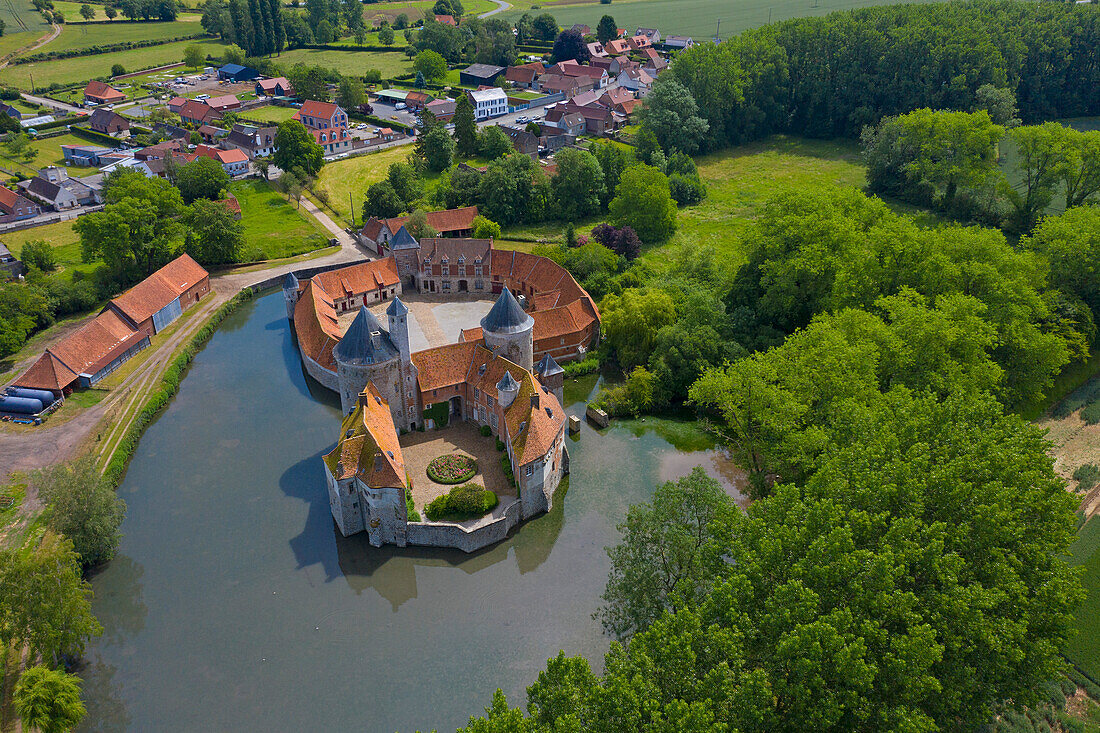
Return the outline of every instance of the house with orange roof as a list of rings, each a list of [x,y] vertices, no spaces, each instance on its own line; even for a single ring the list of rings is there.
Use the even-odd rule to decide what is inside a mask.
[[[318,131],[345,128],[348,124],[347,113],[338,105],[326,102],[321,102],[313,100],[306,100],[292,118],[298,120],[309,129]]]
[[[470,206],[455,209],[427,212],[426,217],[427,224],[441,237],[464,237],[472,233],[473,221],[478,216],[478,206]],[[368,220],[361,231],[361,237],[371,244],[381,245],[390,243],[411,217],[406,216],[377,220]]]
[[[0,221],[16,221],[33,217],[41,214],[41,207],[7,187],[0,186],[0,211],[4,214],[0,217]]]
[[[126,94],[101,81],[94,80],[89,81],[84,91],[84,103],[93,105],[100,104],[118,103],[126,100]]]

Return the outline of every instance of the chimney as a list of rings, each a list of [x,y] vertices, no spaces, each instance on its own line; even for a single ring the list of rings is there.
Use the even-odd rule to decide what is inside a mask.
[[[540,400],[539,396],[537,392],[536,392],[531,395],[530,399],[531,407],[537,410],[540,405]]]

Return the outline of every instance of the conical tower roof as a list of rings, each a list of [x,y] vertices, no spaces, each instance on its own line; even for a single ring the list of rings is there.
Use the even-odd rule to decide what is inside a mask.
[[[284,278],[283,285],[283,290],[297,290],[299,286],[299,281],[292,271],[287,273],[286,277]]]
[[[536,368],[536,373],[543,377],[551,376],[562,373],[565,371],[553,358],[548,351],[539,362]]]
[[[514,333],[526,330],[533,326],[533,319],[525,312],[509,289],[505,287],[496,302],[480,323],[484,332],[507,333]]]
[[[394,317],[398,317],[408,314],[408,309],[402,301],[399,296],[396,296],[387,308],[386,312],[387,316]]]
[[[337,360],[344,363],[369,364],[381,362],[398,357],[398,352],[390,340],[388,334],[370,311],[365,307],[361,307],[358,313],[346,332],[334,349],[334,354]]]
[[[519,385],[511,375],[509,371],[505,371],[505,373],[497,385],[497,389],[501,391],[508,392],[519,390]]]
[[[389,242],[391,249],[395,250],[400,249],[418,248],[419,245],[417,241],[407,230],[403,224]]]

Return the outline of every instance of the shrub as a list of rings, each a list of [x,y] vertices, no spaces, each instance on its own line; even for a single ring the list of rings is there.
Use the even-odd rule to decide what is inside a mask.
[[[428,477],[437,483],[448,484],[457,484],[467,481],[477,473],[477,463],[473,458],[459,454],[453,454],[434,458],[427,467],[426,472]]]
[[[1100,480],[1100,468],[1094,464],[1085,464],[1076,469],[1073,475],[1074,480],[1078,481],[1078,491],[1088,491],[1094,487]]]
[[[492,435],[492,428],[488,425],[482,425],[479,429],[480,434],[484,437],[488,437]]]
[[[26,242],[20,254],[20,259],[29,266],[45,272],[55,270],[57,266],[56,254],[51,246],[43,240],[33,240]]]
[[[425,512],[429,519],[436,521],[446,518],[462,520],[481,516],[493,510],[498,504],[499,500],[495,493],[486,489],[482,485],[468,483],[451,489],[447,494],[438,497],[427,505]]]
[[[501,440],[497,439],[496,442],[496,450],[499,451],[504,451],[505,447],[505,445]]]
[[[502,469],[507,479],[512,487],[516,489],[516,483],[510,460],[508,454],[503,453],[500,460]]]
[[[405,488],[405,495],[407,514],[407,522],[417,522],[421,521],[420,514],[415,510],[415,506],[412,494],[410,488]]]

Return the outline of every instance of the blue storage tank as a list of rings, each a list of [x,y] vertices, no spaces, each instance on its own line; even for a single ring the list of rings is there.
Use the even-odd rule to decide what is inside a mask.
[[[21,397],[16,397],[8,395],[2,395],[0,398],[0,411],[21,414],[33,415],[41,412],[44,408],[42,402],[37,399]]]
[[[56,399],[51,391],[45,390],[21,387],[8,387],[7,394],[11,396],[24,398],[37,399],[42,402],[45,407],[50,406]]]

